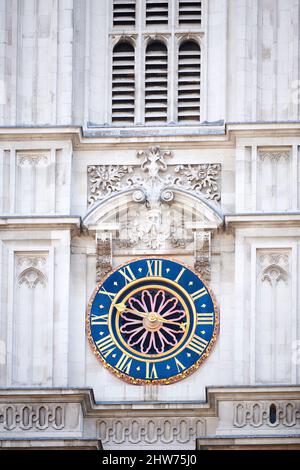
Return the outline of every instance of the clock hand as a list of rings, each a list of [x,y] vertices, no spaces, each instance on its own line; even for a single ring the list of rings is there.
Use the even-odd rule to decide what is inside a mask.
[[[179,326],[184,330],[186,327],[186,323],[181,323],[170,320],[165,319],[159,315],[158,314],[157,320],[158,320],[164,323],[173,324]]]
[[[151,321],[155,321],[157,320],[163,323],[173,324],[178,326],[184,331],[186,327],[186,323],[181,323],[170,320],[165,319],[161,316],[158,314],[154,312],[145,313],[135,310],[128,308],[124,303],[120,303],[115,305],[115,306],[120,313],[127,312],[132,313],[138,316],[149,319]]]
[[[117,304],[115,306],[120,313],[127,312],[132,313],[139,316],[146,318],[150,317],[149,316],[149,314],[147,313],[140,312],[136,310],[131,309],[127,307],[126,306],[125,304],[121,303]]]

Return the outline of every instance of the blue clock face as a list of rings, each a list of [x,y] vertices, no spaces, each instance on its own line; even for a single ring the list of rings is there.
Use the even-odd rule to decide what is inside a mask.
[[[166,258],[146,258],[131,261],[117,268],[100,283],[95,290],[89,303],[87,314],[87,334],[93,351],[105,367],[122,379],[135,384],[157,383],[168,384],[179,380],[194,372],[208,355],[216,338],[219,324],[217,307],[213,295],[200,277],[185,265]]]

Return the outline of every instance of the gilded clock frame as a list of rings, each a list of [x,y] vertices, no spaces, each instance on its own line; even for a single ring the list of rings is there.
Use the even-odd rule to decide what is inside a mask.
[[[219,332],[220,321],[219,314],[219,308],[214,294],[208,285],[196,271],[190,266],[188,264],[167,256],[159,255],[157,256],[143,256],[128,260],[110,271],[97,284],[89,300],[86,310],[86,319],[85,321],[87,338],[93,353],[101,364],[108,370],[120,379],[128,383],[136,385],[158,385],[156,384],[168,385],[180,381],[194,373],[209,355],[215,345]],[[130,376],[119,371],[105,361],[95,344],[91,333],[90,320],[91,307],[101,285],[115,272],[127,265],[136,261],[147,260],[155,260],[157,259],[167,260],[179,264],[194,273],[195,276],[199,278],[208,292],[212,300],[214,310],[215,320],[213,334],[205,351],[198,360],[184,371],[169,378],[161,379],[141,379]],[[165,278],[161,276],[152,276],[156,281],[160,279],[165,281]],[[187,291],[186,296],[190,297]]]

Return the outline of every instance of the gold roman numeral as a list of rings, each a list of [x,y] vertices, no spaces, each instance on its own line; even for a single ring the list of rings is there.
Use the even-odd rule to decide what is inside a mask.
[[[114,293],[108,292],[102,285],[102,289],[98,291],[100,292],[97,293],[105,295],[107,295],[112,301],[116,295],[116,293]]]
[[[213,325],[214,323],[214,313],[197,313],[197,321],[199,325]]]
[[[125,283],[127,284],[135,280],[136,278],[130,266],[126,266],[123,268],[118,270],[118,271],[125,279]]]
[[[108,323],[108,314],[98,315],[92,314],[91,319],[91,325],[107,325]]]
[[[130,357],[123,353],[118,362],[116,365],[116,369],[117,367],[120,371],[125,373],[128,374],[130,373],[130,368],[132,363],[132,359]]]
[[[208,341],[196,335],[194,335],[194,336],[187,347],[191,350],[197,354],[201,355],[208,344]]]
[[[175,280],[175,282],[177,282],[178,284],[179,280],[183,274],[185,272],[186,268],[182,268]]]
[[[95,342],[95,343],[97,347],[100,351],[102,355],[106,358],[107,357],[113,352],[115,348],[115,344],[109,334],[107,336]]]
[[[184,370],[185,370],[186,367],[176,358],[174,358],[175,362],[178,372],[179,373]]]
[[[158,377],[156,369],[155,364],[146,362],[146,379],[157,379]]]
[[[148,270],[147,276],[162,276],[162,260],[147,260]]]
[[[200,298],[208,294],[208,293],[205,287],[202,287],[202,288],[197,291],[196,291],[192,294],[191,295],[192,299],[195,301]]]

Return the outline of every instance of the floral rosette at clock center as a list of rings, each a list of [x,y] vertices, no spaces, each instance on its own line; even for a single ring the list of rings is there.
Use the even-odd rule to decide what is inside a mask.
[[[177,297],[161,289],[144,289],[128,299],[127,303],[128,307],[124,305],[121,314],[121,324],[120,331],[126,339],[128,345],[145,354],[160,354],[170,350],[171,348],[176,347],[184,332],[186,325],[186,311]]]

